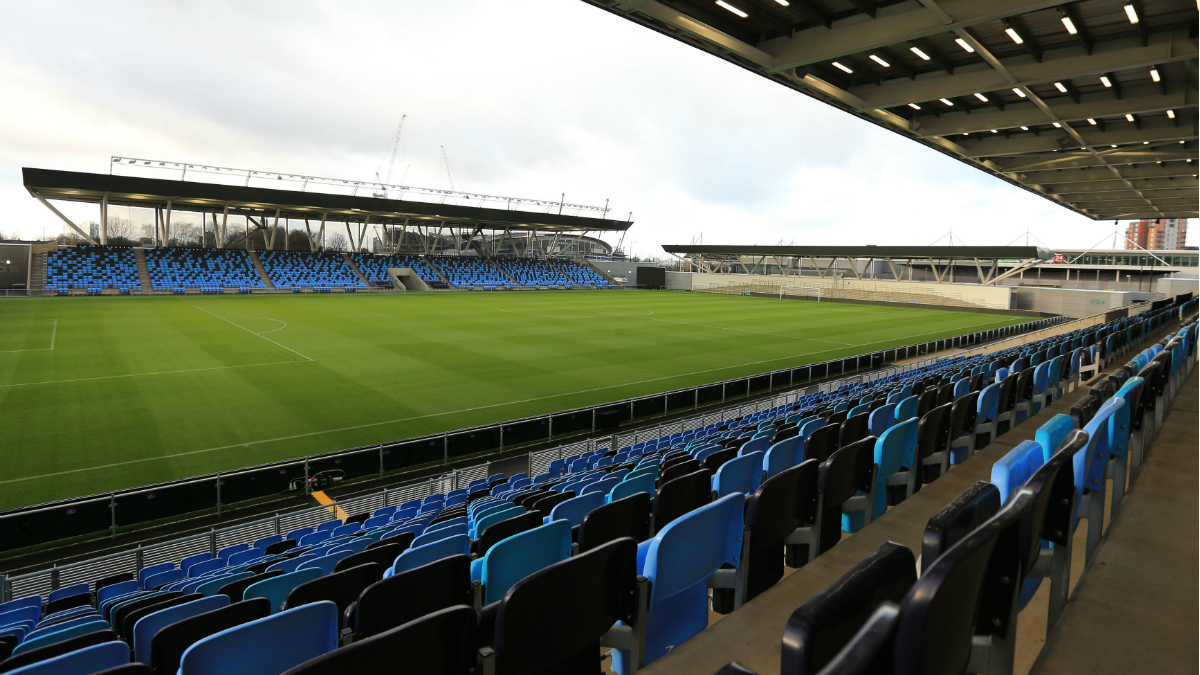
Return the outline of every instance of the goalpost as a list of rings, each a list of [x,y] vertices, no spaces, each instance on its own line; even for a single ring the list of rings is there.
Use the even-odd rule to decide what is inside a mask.
[[[779,288],[779,299],[782,300],[785,294],[790,296],[809,297],[815,297],[818,305],[822,296],[822,287],[815,285],[797,285],[789,286],[781,284]]]

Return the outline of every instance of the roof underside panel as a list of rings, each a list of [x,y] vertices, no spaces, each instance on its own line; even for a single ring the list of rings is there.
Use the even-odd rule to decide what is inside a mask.
[[[1050,260],[1054,258],[1054,252],[1044,248],[1029,246],[781,246],[731,245],[664,245],[663,250],[681,256],[693,255],[708,256],[749,256],[878,259],[892,258],[899,259],[1017,259],[1021,260],[1036,259]]]
[[[24,168],[23,174],[25,189],[44,199],[99,203],[107,196],[109,205],[170,209],[191,212],[238,215],[347,222],[437,227],[466,227],[492,230],[595,231],[625,231],[632,222],[558,214],[390,199],[173,180]]]
[[[1124,0],[1083,0],[1063,3],[1040,0],[793,0],[785,5],[774,0],[590,0],[585,1],[687,43],[928,146],[1093,219],[1198,217],[1197,3],[1192,0],[1142,0],[1130,3],[1138,22],[1132,22]],[[1084,181],[1106,184],[1112,200],[1070,185]]]

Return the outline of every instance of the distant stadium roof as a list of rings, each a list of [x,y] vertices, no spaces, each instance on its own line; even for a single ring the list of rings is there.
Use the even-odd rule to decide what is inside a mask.
[[[795,0],[788,3],[757,0],[585,0],[590,3],[703,50],[933,148],[1093,219],[1200,217],[1197,174],[1197,4],[1191,0],[1147,0],[1143,2],[1011,0]]]
[[[228,214],[274,217],[278,209],[280,218],[344,221],[362,223],[438,227],[456,227],[486,230],[531,230],[565,232],[607,232],[627,230],[633,222],[558,213],[558,203],[513,200],[542,206],[552,212],[486,207],[375,197],[165,179],[23,168],[24,185],[31,194],[42,200],[60,200],[99,204],[107,198],[107,205],[173,209],[177,211],[223,214],[228,207]],[[460,198],[467,195],[447,191],[446,194]],[[565,205],[567,209],[594,208]]]
[[[1056,253],[1042,247],[1022,246],[767,246],[745,245],[662,245],[666,252],[679,255],[700,254],[708,257],[727,256],[767,256],[827,258],[930,259],[942,260],[957,259],[1031,259],[1052,260]]]

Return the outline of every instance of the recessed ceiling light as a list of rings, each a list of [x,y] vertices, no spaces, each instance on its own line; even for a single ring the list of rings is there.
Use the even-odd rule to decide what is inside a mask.
[[[1020,97],[1025,99],[1026,95],[1022,89],[1018,88],[1013,88],[1012,91]]]
[[[748,14],[744,11],[728,3],[724,0],[716,0],[716,4],[742,18],[747,18]]]
[[[1061,128],[1061,124],[1057,122],[1054,122],[1053,125],[1056,128]]]
[[[916,110],[920,110],[921,108],[918,104],[909,102],[911,103],[908,103],[908,106]]]
[[[1028,131],[1029,130],[1027,126],[1021,126],[1020,129],[1024,131]]]
[[[954,104],[953,102],[945,98],[943,98],[939,99],[939,101],[948,106],[953,106]]]
[[[1087,118],[1088,123],[1092,125],[1097,125],[1097,123],[1095,119],[1091,118]]]
[[[965,136],[969,136],[970,134],[966,132],[965,132],[961,135]]]
[[[917,47],[913,46],[914,47],[910,47],[910,52],[911,51],[923,60],[928,61],[930,60],[930,56],[929,56]]]
[[[1061,20],[1069,34],[1073,35],[1077,34],[1077,30],[1069,16],[1063,16]]]
[[[831,64],[835,67],[847,73],[853,73],[852,69],[836,61]]]
[[[1134,122],[1135,120],[1133,115],[1128,113],[1124,117],[1130,122]]]
[[[1111,82],[1107,76],[1100,76],[1100,80],[1106,88],[1111,88],[1112,86]]]
[[[1067,88],[1060,82],[1055,82],[1054,85],[1059,91],[1063,93],[1067,93]]]
[[[999,132],[995,129],[991,129],[990,131],[994,134],[998,133]]]
[[[1174,110],[1169,109],[1168,111],[1167,109],[1167,114],[1168,118],[1173,119],[1176,117]]]
[[[1017,32],[1013,28],[1009,27],[1005,31],[1012,40],[1017,44],[1023,44],[1023,40]]]
[[[966,51],[970,53],[974,53],[976,51],[970,45],[961,38],[958,38],[954,41],[962,48]]]
[[[1150,70],[1150,74],[1154,82],[1159,82],[1161,78],[1159,73],[1155,67]]]
[[[1131,3],[1127,3],[1124,7],[1124,9],[1131,24],[1136,24],[1139,22],[1139,18],[1135,9]]]
[[[1112,147],[1110,148],[1117,148],[1118,146],[1114,144],[1110,146]]]
[[[782,6],[786,7],[790,5],[790,2],[787,0],[776,0],[776,2]]]
[[[890,64],[875,54],[870,54],[869,58],[885,68],[890,67]]]
[[[1143,141],[1143,145],[1148,145],[1149,143],[1149,141]]]
[[[973,95],[978,99],[983,102],[988,102],[989,99],[983,94],[978,92]]]

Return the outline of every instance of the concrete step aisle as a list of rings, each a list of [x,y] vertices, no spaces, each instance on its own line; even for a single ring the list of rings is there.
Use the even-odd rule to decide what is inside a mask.
[[[153,288],[149,273],[145,255],[145,250],[141,248],[135,248],[134,251],[138,272],[142,292],[148,294],[152,292]]]
[[[269,289],[274,289],[276,288],[255,251],[248,251],[248,254],[253,264],[265,286]]]

